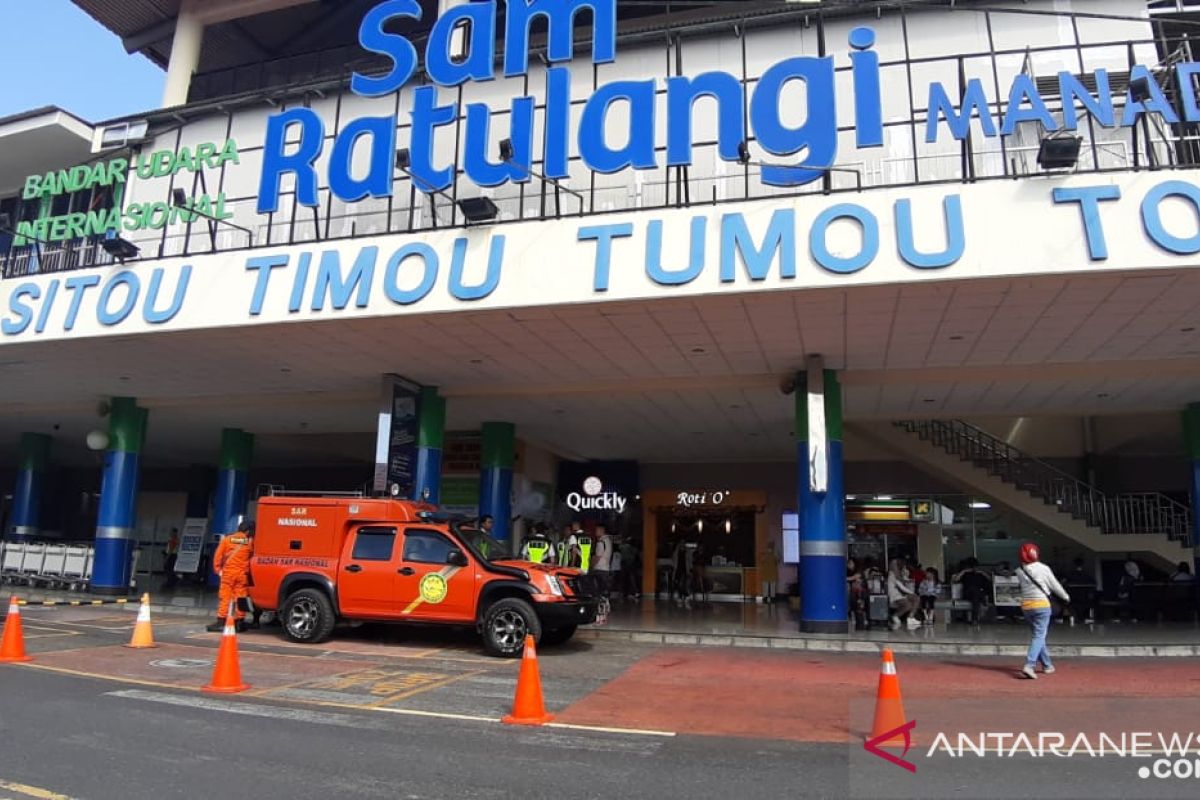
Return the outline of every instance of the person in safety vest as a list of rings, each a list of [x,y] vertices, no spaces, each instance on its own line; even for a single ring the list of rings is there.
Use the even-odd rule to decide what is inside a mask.
[[[224,627],[231,602],[234,607],[236,626],[239,632],[245,629],[245,610],[241,605],[247,596],[250,561],[253,551],[254,523],[248,521],[240,523],[237,532],[222,538],[215,551],[213,558],[213,570],[220,578],[220,583],[216,622],[208,626],[208,631],[219,631]]]
[[[534,563],[544,563],[547,559],[551,546],[544,526],[539,524],[535,527],[531,536],[523,545],[523,557]]]

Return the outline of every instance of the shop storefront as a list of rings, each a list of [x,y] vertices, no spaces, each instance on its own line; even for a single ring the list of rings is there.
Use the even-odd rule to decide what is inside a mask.
[[[665,598],[689,596],[711,601],[741,601],[756,598],[759,590],[759,561],[768,543],[767,494],[761,491],[700,489],[693,487],[684,489],[655,489],[642,492],[643,541],[646,567],[642,575],[645,596]]]

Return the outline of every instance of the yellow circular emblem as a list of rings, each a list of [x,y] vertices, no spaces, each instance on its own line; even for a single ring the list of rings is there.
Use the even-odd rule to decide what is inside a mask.
[[[424,576],[421,581],[419,587],[421,599],[431,604],[438,604],[444,600],[448,592],[448,585],[446,580],[440,573],[431,573]]]

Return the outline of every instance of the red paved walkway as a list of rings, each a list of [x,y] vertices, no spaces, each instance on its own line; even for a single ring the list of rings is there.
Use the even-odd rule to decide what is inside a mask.
[[[811,655],[738,650],[680,648],[657,651],[561,714],[559,722],[664,730],[688,733],[835,742],[848,740],[852,702],[859,711],[873,703],[879,672],[879,658],[851,656],[816,658]],[[978,702],[981,713],[996,723],[1018,724],[1050,706],[1071,720],[1111,708],[1111,698],[1188,698],[1200,703],[1200,671],[1191,659],[1132,660],[1080,659],[1059,661],[1057,674],[1032,681],[1016,677],[1019,661],[993,659],[938,661],[925,658],[901,657],[898,669],[905,700],[913,707],[937,707],[939,700]],[[1146,708],[1154,707],[1160,724],[1162,703],[1146,701]]]

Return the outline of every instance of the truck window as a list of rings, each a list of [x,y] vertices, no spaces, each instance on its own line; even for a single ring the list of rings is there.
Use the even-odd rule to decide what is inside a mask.
[[[396,534],[395,529],[370,528],[363,528],[358,531],[351,557],[353,560],[376,561],[388,561],[392,559]]]
[[[405,539],[403,560],[406,562],[436,564],[442,565],[446,564],[449,553],[455,547],[450,540],[441,534],[431,531],[408,530],[405,535]]]

